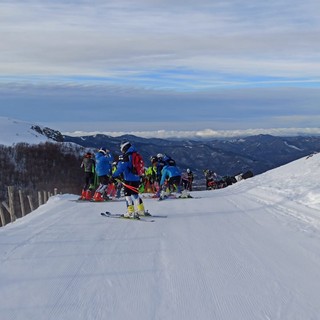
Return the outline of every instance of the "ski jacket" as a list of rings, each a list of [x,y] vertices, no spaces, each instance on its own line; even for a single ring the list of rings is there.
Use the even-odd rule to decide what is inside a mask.
[[[163,168],[165,167],[165,163],[161,160],[158,160],[157,164],[156,165],[156,178],[158,182],[160,182]]]
[[[133,173],[132,157],[132,153],[137,151],[133,145],[132,145],[123,156],[122,156],[120,161],[118,162],[116,171],[114,172],[112,176],[113,178],[117,178],[122,174],[125,181],[131,182],[135,182],[140,181],[140,176],[136,174]]]
[[[160,184],[161,187],[164,183],[166,179],[169,179],[173,177],[181,177],[181,172],[178,167],[174,166],[166,166],[162,169],[161,174],[162,174]]]
[[[145,176],[148,178],[154,178],[156,175],[156,167],[152,166],[148,167],[145,171]]]
[[[183,172],[181,176],[181,179],[187,181],[188,181],[188,173],[187,172]]]
[[[101,177],[102,176],[107,176],[111,174],[111,166],[113,159],[112,155],[110,154],[104,155],[103,153],[99,152],[95,154],[96,162],[96,170],[97,176]]]
[[[84,171],[87,172],[94,173],[95,169],[95,162],[92,158],[86,157],[84,158],[83,159],[83,160],[81,164],[81,168],[84,168]]]
[[[192,172],[188,172],[190,173],[187,173],[188,177],[188,180],[192,182],[194,179],[193,173]]]
[[[173,159],[169,156],[165,154],[164,153],[162,160],[163,161],[165,165],[170,166],[175,166],[176,164],[175,160]]]

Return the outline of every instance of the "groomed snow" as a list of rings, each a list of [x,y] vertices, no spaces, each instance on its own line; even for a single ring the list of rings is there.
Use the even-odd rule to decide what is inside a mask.
[[[153,214],[169,216],[165,218],[156,218],[154,223],[105,218],[100,215],[100,211],[124,212],[126,202],[94,203],[78,203],[70,200],[77,199],[76,195],[61,195],[50,198],[49,202],[24,218],[0,229],[0,320],[53,319],[69,320],[126,319],[148,320],[152,319],[177,320],[213,319],[234,320],[307,320],[320,319],[320,153],[297,161],[221,190],[193,192],[194,199],[157,201],[153,199],[145,199],[145,205]]]

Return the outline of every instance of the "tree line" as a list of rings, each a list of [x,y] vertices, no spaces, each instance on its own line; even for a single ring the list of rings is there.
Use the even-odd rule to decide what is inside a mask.
[[[8,186],[13,186],[27,194],[34,195],[40,190],[52,191],[56,188],[64,193],[79,193],[83,182],[83,173],[80,167],[83,149],[82,147],[71,144],[46,142],[44,143],[33,145],[26,143],[19,143],[12,146],[0,146],[0,200],[6,200]]]

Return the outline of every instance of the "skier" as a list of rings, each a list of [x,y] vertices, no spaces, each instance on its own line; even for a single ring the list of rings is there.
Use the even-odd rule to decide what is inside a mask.
[[[192,191],[192,184],[194,179],[193,172],[188,168],[187,167],[187,171],[188,183],[187,190]]]
[[[134,218],[138,219],[140,215],[141,216],[148,215],[144,208],[144,204],[139,194],[140,176],[133,172],[132,153],[136,152],[136,148],[128,141],[124,141],[126,142],[121,143],[120,148],[122,154],[119,158],[116,171],[112,174],[112,180],[118,179],[123,174],[124,183],[123,181],[125,200],[126,198],[127,211],[124,215],[125,218]]]
[[[145,184],[145,188],[146,192],[152,193],[150,192],[155,192],[156,171],[156,166],[155,168],[152,164],[150,167],[146,168],[145,173],[145,178],[144,180]]]
[[[103,201],[106,199],[108,199],[106,194],[105,194],[107,187],[109,183],[109,179],[111,174],[111,166],[113,161],[113,157],[110,153],[106,148],[102,147],[98,151],[95,156],[96,160],[96,164],[95,168],[98,179],[99,185],[93,197],[94,202],[95,201]]]
[[[157,155],[152,161],[154,161],[156,168],[156,178],[159,184],[160,184],[161,178],[161,174],[163,167],[164,169],[165,163],[163,160],[163,155],[159,153]]]
[[[155,161],[152,163],[155,163],[156,167],[156,180],[160,186],[161,184],[162,176],[162,171],[165,166],[176,166],[176,162],[172,158],[165,154],[158,153],[156,157],[151,157],[151,161]],[[155,197],[160,197],[161,190],[161,186],[158,189],[158,190]],[[180,175],[181,177],[181,172]]]
[[[80,167],[84,169],[85,175],[85,185],[84,185],[80,199],[83,200],[91,200],[91,192],[94,188],[94,180],[95,166],[95,162],[93,158],[92,159],[92,154],[91,152],[87,152],[84,156],[83,160],[80,166]]]
[[[176,190],[179,194],[180,190],[181,178],[181,172],[177,166],[173,165],[167,165],[163,167],[161,174],[160,189],[162,190],[161,193],[160,198],[163,198],[165,194],[166,189],[168,188],[170,193],[171,192]]]
[[[214,172],[212,170],[206,169],[203,171],[205,176],[206,182],[206,190],[209,190],[213,189],[215,184],[214,179]]]
[[[192,183],[194,178],[193,175],[192,171],[189,168],[185,171],[187,172],[183,172],[181,177],[182,181],[182,185],[185,190],[192,191]]]

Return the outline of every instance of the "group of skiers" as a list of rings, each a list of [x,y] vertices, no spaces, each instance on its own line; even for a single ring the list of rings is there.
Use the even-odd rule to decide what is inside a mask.
[[[249,179],[247,178],[253,177],[253,172],[249,170],[244,173],[240,173],[234,176],[223,176],[223,177],[219,175],[213,171],[209,169],[204,169],[206,170],[203,170],[206,181],[206,189],[209,190],[218,189],[226,187],[244,179]]]
[[[209,190],[214,189],[218,189],[226,187],[227,185],[223,178],[213,171],[209,169],[203,170],[206,181],[206,189]]]
[[[121,154],[116,162],[110,152],[105,148],[100,148],[95,155],[89,152],[85,153],[81,166],[84,170],[85,174],[85,182],[80,199],[84,200],[99,201],[104,201],[108,199],[109,195],[116,193],[119,198],[122,187],[126,202],[127,209],[124,218],[137,218],[148,214],[144,207],[144,204],[140,195],[140,191],[153,192],[155,197],[162,198],[166,191],[171,192],[175,191],[179,193],[182,189],[192,191],[193,174],[189,168],[184,174],[176,165],[176,162],[171,157],[160,153],[155,156],[150,157],[151,166],[143,169],[143,175],[137,166],[144,166],[143,158],[137,156],[139,154],[134,146],[128,140],[120,144]],[[95,190],[95,179],[97,178],[98,187]]]

